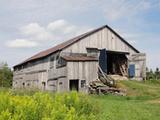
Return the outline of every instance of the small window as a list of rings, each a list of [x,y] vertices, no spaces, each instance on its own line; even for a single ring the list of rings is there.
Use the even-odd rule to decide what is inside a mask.
[[[86,84],[86,80],[81,80],[81,88],[84,88]]]
[[[57,60],[57,65],[56,66],[57,68],[66,66],[66,61],[63,59],[61,58]]]
[[[62,85],[64,83],[60,82],[59,81],[59,85]]]
[[[99,52],[100,51],[96,48],[87,48],[87,55],[90,56],[97,56]]]
[[[54,61],[54,56],[50,58],[50,61]]]

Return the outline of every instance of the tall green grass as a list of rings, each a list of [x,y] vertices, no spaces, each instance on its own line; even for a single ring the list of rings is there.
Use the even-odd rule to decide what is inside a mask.
[[[96,116],[97,112],[98,112],[97,108],[87,96],[83,94],[78,94],[77,92],[65,93],[61,94],[59,93],[55,94],[38,92],[32,95],[24,95],[15,94],[15,92],[9,91],[1,92],[0,93],[0,120],[93,120],[97,119]]]
[[[160,81],[148,81],[144,82],[130,81],[119,81],[118,86],[127,89],[127,96],[100,95],[86,95],[79,93],[75,92],[67,93],[56,93],[42,92],[31,90],[30,91],[24,90],[9,90],[3,88],[0,92],[0,120],[160,120]]]

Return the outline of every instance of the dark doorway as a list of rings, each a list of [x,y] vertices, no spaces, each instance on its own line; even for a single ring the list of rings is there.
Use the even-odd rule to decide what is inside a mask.
[[[79,85],[79,80],[78,79],[76,80],[70,80],[69,83],[70,91],[74,90],[78,91]]]
[[[45,90],[46,84],[46,82],[42,82],[42,90]]]
[[[120,53],[116,52],[118,53],[114,52],[107,52],[107,74],[116,74],[123,75],[121,76],[127,75],[127,69],[128,67],[127,68],[128,62],[126,56],[124,53]]]
[[[25,83],[22,83],[23,87],[24,89],[25,87]]]
[[[128,60],[126,56],[126,55],[130,53],[126,52],[112,51],[110,51],[105,49],[101,49],[103,50],[100,50],[99,61],[99,65],[103,72],[107,74],[113,75],[115,74],[125,76],[129,75],[128,74]]]

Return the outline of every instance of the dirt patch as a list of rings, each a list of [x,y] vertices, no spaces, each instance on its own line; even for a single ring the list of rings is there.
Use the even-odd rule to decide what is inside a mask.
[[[157,99],[148,101],[149,103],[156,104],[160,104],[160,98]]]

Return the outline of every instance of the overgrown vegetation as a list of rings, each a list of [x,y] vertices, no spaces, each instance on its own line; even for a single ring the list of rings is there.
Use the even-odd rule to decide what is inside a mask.
[[[11,87],[12,85],[13,74],[11,69],[8,67],[7,63],[0,63],[0,87]]]
[[[67,93],[55,93],[27,91],[16,91],[5,89],[1,89],[0,94],[0,120],[97,120],[95,119],[102,120],[151,120],[149,119],[156,120],[160,120],[160,81],[154,80],[142,82],[134,81],[121,81],[117,84],[121,87],[127,89],[127,96],[100,95],[86,95],[79,93],[75,92]]]
[[[3,90],[3,92],[0,92],[0,120],[97,120],[96,115],[98,112],[98,108],[91,102],[87,96],[82,94],[78,94],[77,92],[66,93],[60,94],[55,94],[47,93],[37,92],[33,95],[21,95],[14,93],[16,92],[7,91]]]

